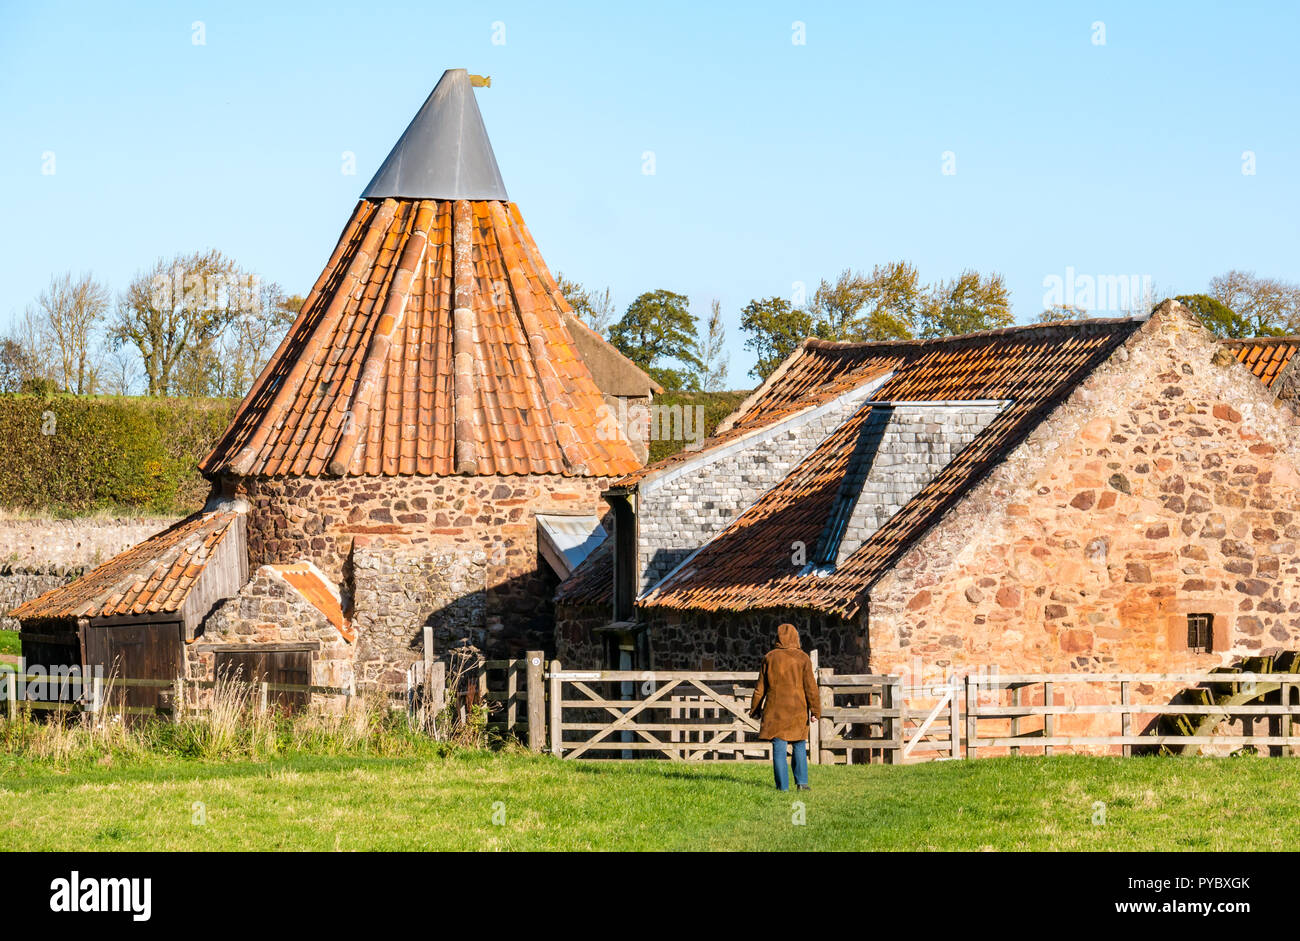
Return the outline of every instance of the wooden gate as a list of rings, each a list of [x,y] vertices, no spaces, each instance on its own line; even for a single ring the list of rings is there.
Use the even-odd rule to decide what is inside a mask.
[[[749,699],[757,673],[658,671],[566,671],[555,661],[549,675],[550,751],[564,759],[587,758],[615,759],[642,756],[666,757],[672,760],[741,760],[768,757],[770,744],[756,740],[760,723],[748,715]]]

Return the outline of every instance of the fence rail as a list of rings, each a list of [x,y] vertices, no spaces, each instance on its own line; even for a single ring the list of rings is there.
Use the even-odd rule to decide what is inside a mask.
[[[925,686],[905,686],[897,675],[839,673],[817,667],[822,720],[809,727],[809,759],[815,764],[893,763],[1025,753],[1049,755],[1062,748],[1114,751],[1165,749],[1187,752],[1255,747],[1279,755],[1295,754],[1300,743],[1300,673],[1216,673],[996,674],[955,677]],[[757,672],[566,670],[559,661],[547,663],[541,651],[529,651],[524,658],[416,662],[405,690],[383,693],[413,710],[430,701],[460,709],[484,706],[489,729],[565,759],[765,760],[771,745],[757,738],[760,722],[748,714]],[[190,715],[203,708],[176,691],[214,689],[219,681],[75,676],[11,670],[1,672],[7,718],[16,719],[20,705],[37,712],[119,712],[129,715]],[[255,707],[263,711],[278,692],[350,697],[354,691],[334,686],[252,683]],[[171,690],[164,707],[154,708],[108,702],[113,687]],[[25,697],[26,683],[44,684],[37,697]]]

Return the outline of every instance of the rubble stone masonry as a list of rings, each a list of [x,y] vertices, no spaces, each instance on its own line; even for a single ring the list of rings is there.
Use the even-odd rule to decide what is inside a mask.
[[[608,508],[600,496],[609,481],[602,478],[502,475],[447,477],[247,478],[227,483],[227,489],[249,500],[248,542],[251,567],[309,559],[338,584],[345,599],[354,601],[359,679],[375,679],[397,660],[418,658],[424,624],[432,625],[439,645],[469,641],[492,657],[512,655],[531,648],[551,650],[554,642],[552,599],[558,580],[538,554],[535,514],[603,514]]]
[[[1300,647],[1300,440],[1295,417],[1177,305],[1167,305],[1077,389],[872,587],[869,614],[871,671],[909,674],[917,664],[929,675],[994,668],[1007,672],[1162,672],[1206,670],[1247,656]],[[1213,614],[1213,653],[1188,649],[1187,615]]]

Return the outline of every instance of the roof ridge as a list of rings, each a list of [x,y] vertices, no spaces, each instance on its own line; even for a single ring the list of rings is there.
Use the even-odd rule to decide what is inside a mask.
[[[800,343],[806,349],[832,351],[840,350],[853,351],[877,348],[885,349],[920,348],[935,345],[953,344],[968,340],[1003,337],[1039,331],[1062,330],[1071,333],[1090,333],[1097,327],[1110,327],[1145,322],[1146,317],[1126,317],[1122,318],[1088,318],[1080,320],[1063,320],[1044,323],[1024,324],[948,336],[899,340],[839,341],[808,337]]]

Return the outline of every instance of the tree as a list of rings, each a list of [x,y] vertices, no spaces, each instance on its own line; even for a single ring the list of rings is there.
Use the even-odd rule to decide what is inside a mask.
[[[921,307],[923,292],[915,266],[901,261],[873,267],[870,276],[846,268],[833,284],[823,279],[814,293],[809,310],[817,334],[825,339],[858,341],[908,339],[912,337],[917,315]]]
[[[14,393],[22,391],[24,383],[32,374],[32,366],[29,356],[18,341],[10,336],[0,340],[0,393]]]
[[[87,272],[76,278],[68,272],[61,275],[52,276],[47,287],[37,298],[33,315],[39,323],[53,357],[53,378],[64,390],[77,394],[88,394],[94,391],[98,370],[98,358],[95,354],[96,334],[108,311],[110,300],[109,290]]]
[[[207,387],[206,370],[210,366],[216,342],[239,311],[257,303],[256,279],[216,250],[177,256],[169,262],[159,259],[152,268],[136,277],[119,300],[117,318],[109,332],[115,348],[129,343],[140,353],[149,395],[169,395],[182,390],[192,392]]]
[[[994,273],[984,277],[972,269],[967,269],[954,279],[936,286],[926,298],[921,316],[921,336],[934,337],[957,335],[1009,326],[1014,322],[1009,294],[1002,275]]]
[[[610,342],[668,391],[698,387],[698,378],[703,368],[696,341],[697,319],[690,311],[687,296],[660,289],[644,293],[634,300],[623,316],[609,331]],[[665,360],[676,361],[682,368],[674,368],[663,364]]]
[[[752,300],[742,309],[741,330],[747,335],[743,346],[757,354],[757,361],[750,374],[761,381],[765,380],[783,360],[793,353],[803,339],[814,335],[813,319],[809,311],[793,307],[785,298],[774,296],[758,300]]]
[[[220,342],[220,354],[206,369],[208,395],[235,397],[244,396],[271,356],[277,343],[292,324],[305,299],[299,296],[286,296],[281,287],[273,282],[260,287],[257,308],[237,312],[222,335]]]
[[[1257,277],[1253,271],[1243,271],[1234,269],[1212,279],[1207,294],[1232,312],[1239,320],[1240,336],[1260,336],[1281,335],[1300,330],[1300,285],[1271,278]]]
[[[1217,336],[1225,338],[1240,338],[1258,335],[1250,323],[1240,317],[1217,298],[1204,294],[1176,296],[1175,300],[1187,307],[1195,313],[1205,327]]]
[[[722,322],[721,305],[715,298],[711,304],[711,313],[707,328],[707,336],[699,345],[700,358],[702,363],[698,383],[705,392],[722,391],[726,382],[728,372],[729,358],[723,351],[725,343],[725,329]]]
[[[603,292],[585,289],[580,283],[566,279],[563,274],[557,272],[556,280],[558,288],[577,316],[600,335],[605,336],[614,315],[614,302],[611,290],[607,287]]]

